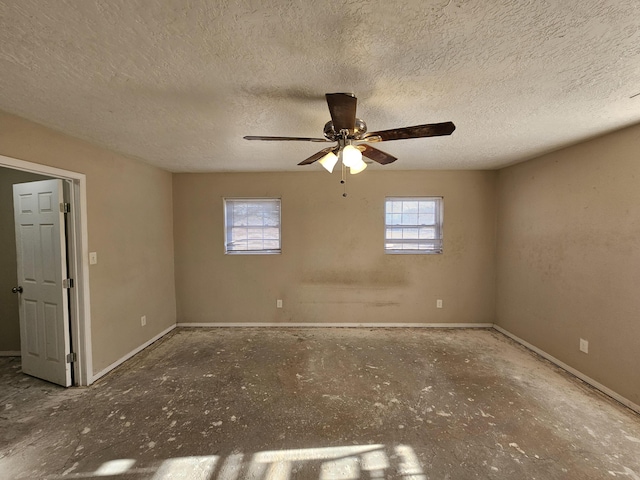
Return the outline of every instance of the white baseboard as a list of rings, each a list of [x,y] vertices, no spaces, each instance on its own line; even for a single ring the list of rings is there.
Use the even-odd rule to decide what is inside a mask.
[[[93,375],[89,384],[94,382],[105,375],[149,346],[176,328],[176,325],[174,324],[135,349],[107,367]]]
[[[640,406],[622,396],[572,367],[559,360],[535,346],[527,342],[501,327],[494,324],[493,328],[541,356],[588,384],[599,390],[603,393],[609,396],[634,411],[640,414]]]
[[[21,355],[21,351],[0,351],[0,357],[20,357]]]
[[[177,327],[195,328],[226,327],[263,327],[296,328],[396,328],[491,328],[495,325],[491,323],[264,323],[255,322],[251,323],[178,323]]]

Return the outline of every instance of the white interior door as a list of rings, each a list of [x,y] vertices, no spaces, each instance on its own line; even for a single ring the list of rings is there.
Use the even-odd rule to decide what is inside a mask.
[[[24,373],[64,386],[71,386],[71,364],[66,362],[70,349],[68,295],[63,285],[67,272],[62,180],[55,179],[14,185],[13,190],[17,255],[19,308],[22,364],[22,369]]]

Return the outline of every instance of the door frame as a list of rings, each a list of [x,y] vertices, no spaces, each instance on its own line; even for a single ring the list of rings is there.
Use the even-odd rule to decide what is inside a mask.
[[[68,250],[69,278],[74,278],[74,288],[70,289],[70,298],[69,307],[72,341],[73,347],[76,354],[76,361],[73,366],[74,372],[74,386],[87,386],[93,383],[90,300],[88,251],[87,202],[86,175],[81,173],[66,170],[0,155],[0,167],[40,174],[70,182],[70,195],[71,213],[68,217],[69,224],[67,239]]]

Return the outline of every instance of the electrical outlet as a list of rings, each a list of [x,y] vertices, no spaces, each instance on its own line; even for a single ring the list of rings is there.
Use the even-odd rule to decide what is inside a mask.
[[[146,315],[142,315],[140,321],[141,319],[141,326],[146,326]]]
[[[276,304],[277,308],[281,308],[283,307],[283,303],[282,299],[277,299],[277,303]]]
[[[90,265],[94,265],[97,264],[97,252],[90,252],[89,255],[89,261]]]
[[[580,347],[579,347],[581,352],[588,354],[588,350],[589,342],[586,340],[581,338],[580,341]]]
[[[443,308],[443,303],[442,299],[437,299],[436,303],[436,307],[440,309]]]

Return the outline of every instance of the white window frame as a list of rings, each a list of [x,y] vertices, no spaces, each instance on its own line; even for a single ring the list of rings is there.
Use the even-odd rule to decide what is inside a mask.
[[[385,197],[384,220],[385,225],[384,232],[384,249],[386,254],[443,254],[443,197],[435,196],[415,196],[413,197]],[[421,223],[418,219],[416,224],[388,223],[389,215],[396,213],[388,211],[391,205],[390,202],[416,202],[435,201],[434,219],[434,223]],[[423,227],[433,228],[435,231],[435,239],[396,239],[388,237],[389,229],[418,229]],[[414,245],[418,248],[406,248],[400,249],[387,247],[390,243],[403,244],[409,246]]]
[[[281,224],[282,217],[281,202],[281,198],[267,197],[253,198],[255,197],[223,197],[224,224],[224,238],[225,254],[232,255],[258,255],[281,254],[282,250],[282,239]],[[241,228],[241,226],[228,225],[230,221],[229,214],[228,204],[239,203],[242,202],[248,203],[255,202],[267,202],[277,204],[278,216],[278,248],[269,249],[247,250],[236,250],[232,248],[232,232],[234,228]],[[260,228],[265,228],[265,226],[257,226],[250,226],[255,229]]]

